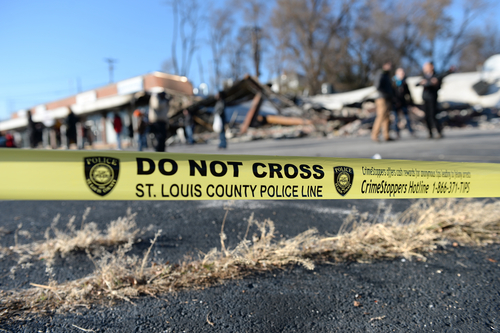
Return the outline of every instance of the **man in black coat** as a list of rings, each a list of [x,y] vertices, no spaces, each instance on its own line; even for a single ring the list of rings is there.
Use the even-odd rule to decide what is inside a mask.
[[[70,108],[68,114],[66,118],[66,131],[67,143],[66,145],[68,150],[70,147],[71,143],[77,143],[77,130],[76,125],[79,121],[78,117],[76,116]]]
[[[436,117],[438,110],[438,105],[437,101],[438,95],[438,91],[441,87],[443,78],[454,71],[453,67],[448,71],[440,75],[435,74],[434,66],[432,62],[426,62],[423,66],[423,79],[417,84],[423,86],[423,93],[422,98],[424,102],[424,108],[427,126],[428,128],[429,134],[428,138],[433,138],[433,133],[432,128],[435,127],[438,133],[438,139],[443,137],[441,124]]]

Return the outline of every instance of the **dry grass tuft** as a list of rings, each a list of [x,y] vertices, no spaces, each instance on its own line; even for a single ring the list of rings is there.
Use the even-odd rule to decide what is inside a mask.
[[[493,202],[450,199],[441,200],[420,200],[416,202],[408,209],[397,217],[392,217],[388,214],[382,223],[374,223],[367,220],[367,214],[360,214],[355,210],[347,219],[337,236],[321,239],[325,251],[332,251],[331,256],[340,261],[346,260],[369,261],[375,259],[392,259],[398,257],[403,257],[409,259],[416,257],[425,260],[424,254],[435,250],[438,245],[444,246],[453,240],[462,245],[484,245],[500,242],[500,201]]]
[[[93,222],[85,223],[90,209],[88,207],[82,217],[81,227],[77,230],[75,226],[75,216],[71,217],[66,226],[66,230],[62,230],[57,228],[60,218],[60,214],[55,217],[50,227],[45,230],[45,240],[28,244],[19,245],[16,238],[16,245],[11,249],[21,256],[27,257],[34,256],[38,256],[43,259],[52,260],[58,254],[64,257],[68,254],[74,251],[80,251],[91,250],[106,246],[111,246],[118,245],[134,241],[140,231],[136,226],[135,218],[136,213],[132,214],[130,208],[127,211],[127,215],[111,222],[104,232],[98,229],[97,224]],[[22,226],[21,224],[16,231],[16,237]]]
[[[22,224],[19,224],[14,234],[15,240],[15,245],[7,249],[2,247],[0,256],[3,256],[14,253],[18,256],[17,265],[10,268],[10,275],[14,280],[16,272],[21,268],[30,267],[33,259],[43,259],[46,266],[45,271],[49,277],[49,281],[53,281],[53,267],[54,261],[57,255],[63,257],[74,251],[101,252],[104,247],[111,247],[134,242],[141,231],[136,226],[135,218],[137,213],[132,214],[129,207],[126,216],[120,217],[109,224],[106,230],[102,231],[98,229],[97,224],[93,222],[85,223],[91,208],[87,208],[83,214],[80,229],[76,230],[75,223],[76,217],[72,216],[66,226],[66,230],[62,230],[57,227],[60,219],[59,213],[53,220],[50,227],[45,230],[45,240],[26,244],[19,244],[18,235],[23,235],[27,240],[32,236],[26,231],[22,229]]]
[[[308,230],[290,239],[275,239],[275,227],[271,220],[257,221],[251,214],[244,239],[234,249],[226,248],[223,226],[220,233],[221,249],[212,249],[199,260],[187,260],[180,264],[148,265],[148,255],[158,236],[158,232],[143,259],[127,255],[133,244],[130,238],[116,251],[112,253],[102,250],[98,256],[91,257],[96,265],[96,272],[92,276],[62,284],[33,285],[37,288],[21,291],[0,291],[0,319],[27,312],[43,312],[52,309],[65,309],[76,305],[116,298],[132,302],[133,297],[143,294],[153,295],[159,293],[170,292],[185,288],[203,288],[227,280],[241,278],[251,273],[274,270],[298,263],[307,269],[313,269],[315,264],[326,260],[345,261],[353,260],[363,262],[379,259],[390,259],[398,257],[425,259],[425,254],[452,241],[465,245],[483,245],[500,242],[500,201],[493,202],[465,200],[422,200],[416,202],[406,211],[398,216],[389,215],[390,210],[386,210],[381,218],[379,211],[371,221],[367,213],[361,214],[354,209],[343,225],[337,236],[331,237],[319,236],[315,229]],[[247,240],[250,230],[255,230],[254,234]],[[60,247],[60,253],[67,253],[65,247]]]

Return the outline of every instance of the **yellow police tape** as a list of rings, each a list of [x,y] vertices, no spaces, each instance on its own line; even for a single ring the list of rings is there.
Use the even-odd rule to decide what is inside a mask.
[[[0,199],[41,200],[242,200],[331,199],[356,199],[478,197],[500,197],[500,164],[487,163],[431,162],[400,160],[347,159],[341,158],[295,157],[236,155],[213,155],[95,151],[43,151],[4,149],[0,151]]]

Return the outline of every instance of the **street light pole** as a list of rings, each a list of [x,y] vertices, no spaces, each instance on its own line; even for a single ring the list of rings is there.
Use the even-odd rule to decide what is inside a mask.
[[[105,60],[108,64],[109,68],[109,72],[110,82],[108,83],[113,83],[113,77],[114,63],[118,62],[117,61],[116,59],[109,58],[105,58]]]

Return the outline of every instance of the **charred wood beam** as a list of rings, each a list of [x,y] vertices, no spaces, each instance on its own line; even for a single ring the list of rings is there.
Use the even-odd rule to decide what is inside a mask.
[[[266,123],[271,124],[290,126],[303,125],[309,125],[313,124],[311,120],[298,117],[289,117],[277,115],[268,115],[264,117]]]
[[[240,128],[240,134],[245,134],[248,129],[252,123],[256,118],[258,114],[260,107],[262,103],[262,95],[261,93],[257,93],[254,98],[251,106],[241,127]]]

